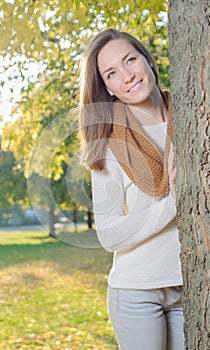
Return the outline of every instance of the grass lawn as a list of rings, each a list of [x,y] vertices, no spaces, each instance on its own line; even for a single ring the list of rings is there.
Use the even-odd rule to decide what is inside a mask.
[[[56,239],[49,237],[47,231],[21,231],[0,231],[0,349],[5,350],[19,349],[66,350],[86,349],[105,350],[117,349],[112,328],[107,316],[106,301],[107,274],[111,265],[112,255],[99,248],[81,248],[86,245],[85,241],[87,237],[87,246],[93,247],[95,240],[95,231],[86,231],[72,235],[68,240],[75,245],[70,245]]]

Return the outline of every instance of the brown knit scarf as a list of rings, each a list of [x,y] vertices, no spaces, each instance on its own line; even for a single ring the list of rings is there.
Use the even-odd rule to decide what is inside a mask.
[[[141,191],[151,196],[165,196],[168,192],[168,176],[167,165],[170,146],[172,137],[171,97],[167,91],[162,93],[165,102],[168,107],[168,114],[167,135],[164,153],[159,147],[146,133],[139,122],[125,103],[114,103],[113,130],[110,136],[109,143],[111,149],[113,153],[120,165],[131,180]]]

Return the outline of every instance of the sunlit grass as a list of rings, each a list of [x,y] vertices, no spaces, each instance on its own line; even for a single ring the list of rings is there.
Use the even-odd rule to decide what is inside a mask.
[[[111,263],[112,256],[100,248],[81,248],[66,244],[54,238],[49,238],[46,231],[9,231],[0,233],[0,338],[1,348],[5,350],[20,349],[94,349],[117,349],[110,323],[108,319],[106,307],[106,279]],[[82,238],[85,232],[79,234]]]

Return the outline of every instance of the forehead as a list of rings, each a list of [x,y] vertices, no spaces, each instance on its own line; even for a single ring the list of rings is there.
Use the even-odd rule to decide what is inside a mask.
[[[113,64],[118,62],[118,60],[122,60],[125,56],[127,54],[130,52],[137,52],[137,51],[127,40],[123,39],[114,39],[116,40],[112,40],[105,45],[100,51],[98,55],[98,61],[99,71],[102,67],[109,66],[111,62]]]
[[[100,54],[103,50],[103,52],[108,51],[112,51],[113,53],[117,50],[118,51],[130,49],[134,49],[133,45],[131,45],[131,43],[125,39],[115,39],[110,41],[101,49]]]

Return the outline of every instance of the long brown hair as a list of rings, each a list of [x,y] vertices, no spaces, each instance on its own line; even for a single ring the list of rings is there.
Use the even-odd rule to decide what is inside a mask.
[[[155,77],[157,86],[159,87],[158,69],[154,60],[146,48],[142,44],[140,41],[128,33],[118,31],[112,28],[108,28],[98,33],[92,40],[84,55],[83,65],[81,70],[80,89],[80,98],[79,133],[82,149],[82,162],[89,168],[95,170],[102,170],[105,168],[104,161],[104,156],[107,140],[109,137],[112,130],[112,107],[116,97],[109,94],[102,78],[99,72],[97,62],[98,54],[105,45],[112,40],[123,39],[127,41],[140,53],[144,56],[150,65]]]

